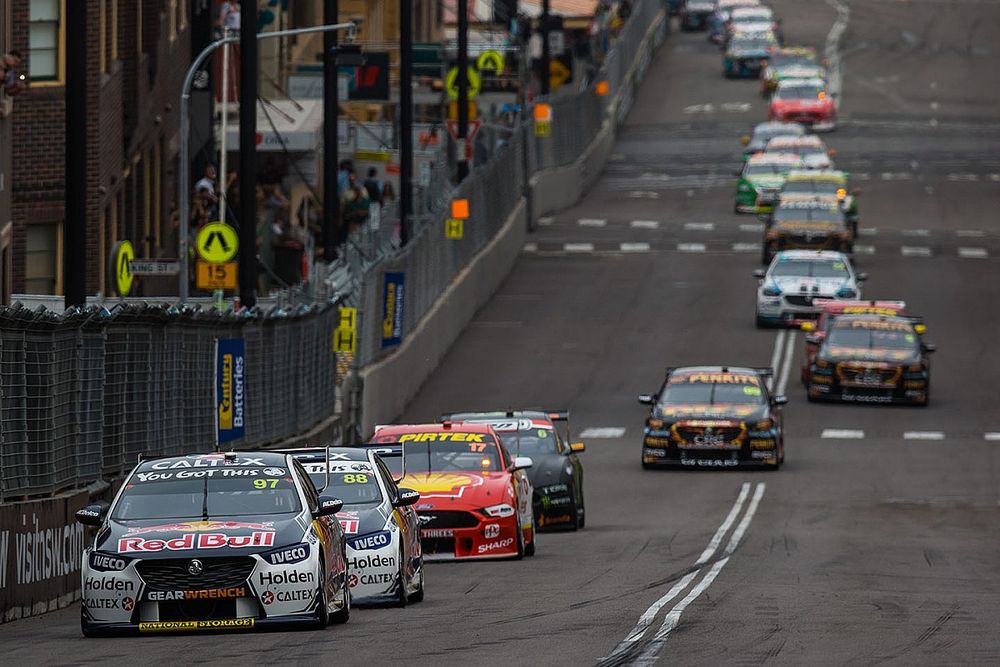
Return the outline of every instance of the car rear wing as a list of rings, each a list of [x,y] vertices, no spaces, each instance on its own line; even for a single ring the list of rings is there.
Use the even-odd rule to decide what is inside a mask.
[[[398,484],[405,475],[405,451],[402,442],[396,441],[389,442],[370,443],[362,443],[354,445],[351,447],[373,451],[382,459],[392,474],[394,481]]]

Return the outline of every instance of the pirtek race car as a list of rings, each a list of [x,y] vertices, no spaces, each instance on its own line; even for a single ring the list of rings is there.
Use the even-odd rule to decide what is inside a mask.
[[[415,506],[421,525],[422,552],[425,560],[520,557],[533,555],[535,548],[534,521],[532,511],[532,486],[526,473],[533,463],[530,457],[512,457],[490,425],[480,423],[446,422],[442,424],[397,425],[378,427],[371,441],[374,445],[401,443],[404,472],[400,485],[421,493],[420,502]]]
[[[802,322],[800,328],[806,333],[804,347],[803,363],[801,369],[801,380],[803,384],[808,384],[810,373],[810,368],[815,358],[819,348],[834,320],[838,316],[844,314],[861,314],[905,316],[906,303],[902,301],[872,300],[833,300],[823,299],[813,301],[813,306],[819,309],[819,314],[816,322]]]
[[[645,425],[642,449],[642,467],[675,466],[698,468],[724,468],[741,466],[779,468],[784,459],[783,420],[781,406],[788,402],[784,396],[771,396],[764,379],[772,373],[771,369],[716,367],[668,368],[665,380],[656,393],[640,395],[639,402],[652,406]]]
[[[274,624],[305,624],[322,629],[330,621],[347,622],[351,611],[344,534],[334,515],[342,506],[340,499],[318,495],[305,470],[288,455],[274,452],[228,453],[162,458],[141,462],[128,476],[108,510],[97,504],[79,510],[76,520],[99,528],[96,539],[83,554],[81,622],[83,635],[245,629]]]
[[[811,365],[807,387],[808,400],[835,400],[860,403],[904,403],[924,406],[929,403],[930,376],[928,355],[934,351],[934,346],[923,342],[913,319],[886,315],[841,315],[835,318]]]

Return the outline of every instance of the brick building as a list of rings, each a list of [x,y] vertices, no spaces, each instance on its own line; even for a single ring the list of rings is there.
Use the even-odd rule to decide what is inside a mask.
[[[24,53],[31,87],[13,100],[13,113],[6,118],[12,140],[0,142],[0,174],[4,168],[2,155],[9,145],[11,152],[12,284],[14,293],[59,294],[63,292],[62,258],[65,251],[87,252],[87,294],[113,292],[107,268],[115,244],[123,238],[132,241],[138,257],[176,257],[176,236],[170,216],[175,198],[179,119],[177,111],[179,90],[190,57],[189,0],[0,0],[0,10],[7,7],[9,46]],[[64,175],[65,32],[83,29],[87,32],[88,146],[87,248],[63,249]],[[67,26],[65,2],[88,2],[87,26]],[[0,192],[0,228],[4,209]],[[0,118],[0,133],[6,131]]]

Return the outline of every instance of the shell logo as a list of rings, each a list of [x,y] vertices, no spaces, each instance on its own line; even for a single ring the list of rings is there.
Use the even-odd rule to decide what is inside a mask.
[[[436,494],[460,496],[465,488],[482,485],[483,477],[474,475],[457,473],[423,473],[421,474],[409,474],[398,484],[402,487],[410,488],[424,495]]]

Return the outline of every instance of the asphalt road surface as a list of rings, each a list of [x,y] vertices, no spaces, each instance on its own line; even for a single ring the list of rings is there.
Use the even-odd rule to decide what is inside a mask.
[[[545,219],[501,289],[476,318],[402,418],[427,421],[443,411],[518,406],[570,408],[574,432],[586,443],[587,529],[577,533],[543,534],[532,560],[428,565],[427,601],[402,609],[357,610],[348,626],[313,632],[95,640],[80,637],[77,607],[0,627],[5,665],[129,662],[510,665],[672,664],[1000,664],[1000,538],[1000,418],[996,345],[1000,322],[1000,5],[982,0],[868,0],[854,3],[775,1],[789,43],[813,44],[841,63],[841,126],[826,138],[862,190],[859,265],[870,274],[867,296],[905,299],[924,318],[938,350],[933,360],[931,405],[927,408],[809,405],[796,374],[801,358],[801,333],[755,330],[752,270],[759,266],[757,218],[732,214],[740,135],[767,115],[756,81],[724,81],[720,53],[701,33],[671,33],[656,57],[603,176],[579,205]],[[779,472],[642,471],[639,450],[644,411],[635,395],[658,387],[664,366],[700,363],[767,365],[774,360],[787,395],[787,463]]]

